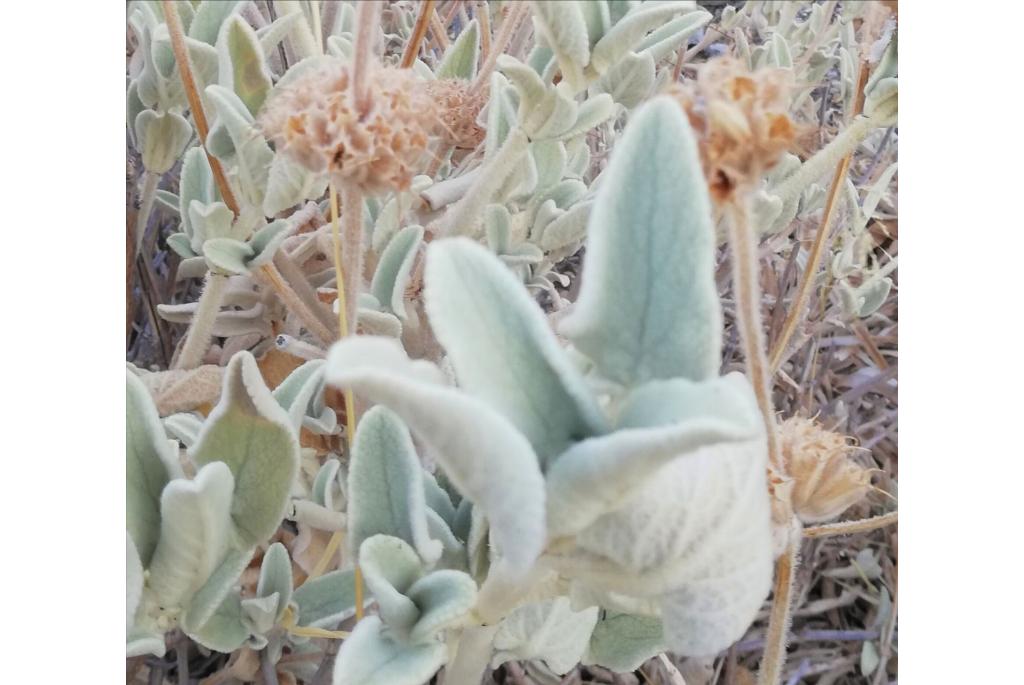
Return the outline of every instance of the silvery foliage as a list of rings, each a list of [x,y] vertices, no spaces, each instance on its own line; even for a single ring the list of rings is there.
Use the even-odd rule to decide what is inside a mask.
[[[284,517],[323,532],[345,530],[379,613],[360,622],[337,656],[335,683],[421,683],[445,664],[449,683],[473,682],[485,666],[513,659],[538,660],[560,673],[581,661],[625,672],[666,648],[682,654],[713,654],[740,636],[768,591],[770,560],[763,437],[750,389],[740,376],[718,377],[721,317],[711,278],[714,232],[691,133],[677,106],[662,99],[641,106],[660,86],[654,70],[712,18],[692,2],[577,1],[532,3],[536,45],[524,62],[503,56],[491,78],[482,168],[443,163],[435,179],[417,176],[409,191],[366,199],[364,220],[374,276],[359,302],[361,336],[298,368],[271,394],[249,353],[228,354],[274,338],[268,320],[283,318],[272,295],[254,290],[252,274],[285,250],[298,265],[331,250],[324,229],[295,236],[296,220],[276,218],[299,205],[325,213],[325,183],[275,152],[254,123],[260,104],[326,55],[351,55],[355,12],[341,2],[315,22],[304,2],[275,0],[276,21],[254,18],[250,2],[175,2],[211,127],[207,149],[222,162],[242,209],[236,219],[222,200],[194,130],[159,4],[132,1],[128,18],[139,41],[129,69],[127,129],[148,174],[166,175],[181,161],[179,192],[156,190],[156,201],[181,222],[167,243],[183,258],[178,278],[198,278],[209,272],[231,278],[211,334],[224,338],[224,391],[213,415],[177,414],[161,418],[138,377],[128,374],[127,654],[164,653],[164,634],[177,627],[209,649],[263,648],[275,662],[286,643],[294,653],[313,647],[291,628],[332,628],[355,613],[354,570],[347,566],[293,587],[291,560],[280,543],[266,546]],[[857,59],[850,8],[834,23],[817,6],[801,21],[787,2],[747,2],[740,12],[726,7],[719,22],[751,64],[789,67],[806,58],[812,71],[793,105],[808,107],[813,75],[839,66],[844,99],[853,100]],[[805,162],[789,158],[765,179],[760,206],[762,230],[776,230],[820,206],[826,169],[871,131],[896,121],[895,39],[876,48],[883,63],[868,84],[865,114],[848,135]],[[348,469],[333,457],[319,464],[297,446],[300,430],[331,436],[341,430],[322,393],[327,381],[344,384],[379,404],[361,419]],[[555,264],[587,242],[586,281],[557,338],[523,286],[555,293]],[[424,78],[475,78],[480,62],[479,24],[470,22],[433,68],[418,59],[413,68]],[[469,187],[473,211],[427,251],[425,304],[408,295],[431,213],[462,199]],[[408,358],[428,319],[459,381],[457,390],[438,366]],[[885,268],[861,260],[859,219],[834,270],[841,281],[853,268],[885,282]],[[622,121],[629,121],[605,172],[595,182],[586,135],[596,128],[611,146]],[[383,28],[385,44],[405,45],[415,14],[396,4]],[[258,587],[243,597],[238,582],[261,549]],[[189,322],[195,303],[160,307],[170,321]],[[864,316],[877,292],[852,293],[850,311]],[[332,284],[333,271],[305,274],[313,288]],[[870,218],[879,201],[873,188],[859,205]],[[289,318],[285,333],[301,333]]]
[[[827,90],[823,97],[839,96],[844,105],[844,111],[850,111],[858,94],[857,85],[860,60],[867,60],[873,67],[872,75],[865,87],[865,102],[862,114],[854,120],[830,143],[802,163],[796,155],[788,154],[767,175],[755,197],[755,227],[763,233],[777,233],[789,227],[795,219],[807,217],[822,209],[827,192],[828,177],[841,158],[878,131],[896,125],[898,90],[895,25],[892,19],[877,43],[865,55],[855,36],[854,21],[871,10],[871,3],[843,3],[841,13],[835,20],[827,11],[827,4],[814,4],[801,20],[798,15],[802,6],[798,3],[760,0],[745,3],[741,10],[724,12],[722,24],[729,30],[739,55],[751,69],[770,67],[791,70],[795,81],[792,111],[805,110],[807,120],[817,120],[822,105],[810,97],[834,68],[840,76],[834,82],[839,94]]]
[[[257,597],[241,598],[237,582],[258,548],[271,539],[286,512],[299,463],[298,437],[288,413],[279,405],[264,384],[253,357],[245,352],[235,355],[225,371],[221,398],[181,459],[177,440],[169,440],[153,403],[141,380],[129,371],[127,385],[128,655],[164,652],[163,634],[176,626],[205,647],[219,651],[233,651],[255,635],[252,645],[261,646],[259,636],[282,616],[291,599],[291,562],[280,544],[273,545],[264,555]]]
[[[338,654],[333,682],[420,684],[447,663],[446,682],[477,682],[482,669],[511,659],[540,660],[556,673],[566,673],[580,660],[626,671],[665,648],[686,655],[713,655],[741,636],[768,594],[772,570],[764,432],[750,385],[739,373],[719,378],[722,319],[713,278],[715,241],[710,206],[692,132],[680,107],[669,98],[657,98],[636,111],[612,156],[587,225],[586,277],[578,301],[559,328],[572,347],[565,348],[508,263],[466,237],[435,241],[426,253],[425,300],[431,325],[459,382],[454,388],[437,365],[409,358],[397,340],[363,335],[336,343],[326,362],[326,380],[378,404],[359,423],[348,483],[349,540],[380,613],[359,623]],[[424,470],[414,444],[420,444],[438,466],[436,475]]]

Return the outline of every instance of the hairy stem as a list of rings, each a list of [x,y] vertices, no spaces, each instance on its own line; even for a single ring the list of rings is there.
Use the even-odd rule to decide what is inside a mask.
[[[778,369],[787,345],[803,316],[820,264],[834,214],[840,189],[843,185],[848,171],[852,155],[848,153],[841,161],[835,172],[828,194],[822,218],[805,268],[795,297],[791,303],[781,332],[770,355],[770,373],[774,374]],[[800,247],[797,242],[792,249],[799,251]]]
[[[143,181],[140,199],[140,206],[135,227],[135,256],[139,253],[143,244],[146,229],[155,202],[156,192],[160,179],[160,175],[147,170],[143,172]]]
[[[450,41],[447,34],[446,23],[442,22],[436,10],[432,10],[428,17],[432,34],[437,45],[441,51],[445,51],[450,45]]]
[[[491,38],[490,17],[489,8],[486,0],[477,0],[474,9],[474,17],[479,21],[481,42],[480,43],[480,56],[486,62],[491,50]]]
[[[239,213],[239,206],[225,175],[219,159],[210,154],[206,146],[209,127],[195,81],[182,25],[173,0],[163,0],[162,7],[171,40],[173,50],[186,95],[200,141],[203,146],[219,191],[224,202],[237,217]]]
[[[463,629],[459,639],[454,658],[446,667],[444,677],[444,685],[479,685],[482,679],[490,659],[492,641],[497,630],[497,626],[471,626]]]
[[[381,8],[381,3],[377,0],[368,0],[358,3],[356,11],[356,34],[354,44],[354,49],[352,75],[352,92],[357,111],[365,114],[369,103],[369,90],[367,80],[367,74],[370,58],[373,51],[373,40],[378,27]]]
[[[273,263],[261,265],[258,272],[260,280],[271,287],[287,309],[297,315],[305,327],[325,344],[329,344],[334,339],[335,334],[297,294],[286,281]]]
[[[807,538],[814,538],[853,534],[871,531],[898,522],[898,510],[889,513],[865,519],[828,524],[808,528],[803,531],[803,536]]]
[[[799,521],[794,518],[792,521],[788,547],[776,563],[775,580],[773,591],[773,598],[766,639],[765,649],[758,675],[758,685],[776,685],[780,681],[786,658],[786,646],[791,620],[795,571],[798,563],[801,539]]]
[[[749,201],[741,197],[739,204],[731,206],[727,222],[733,262],[732,269],[733,285],[736,301],[738,324],[746,362],[748,376],[753,388],[766,430],[770,465],[779,473],[785,473],[776,427],[776,419],[771,397],[771,384],[765,352],[765,339],[761,311],[761,292],[759,282],[759,266],[756,253],[756,246],[749,220]]]
[[[528,4],[524,2],[513,3],[510,13],[504,19],[491,49],[487,55],[470,89],[470,94],[476,94],[488,85],[498,57],[504,53],[520,23],[527,14],[529,10]]]
[[[323,342],[330,342],[336,338],[338,333],[333,317],[318,298],[315,290],[302,270],[284,249],[279,249],[272,262],[293,289],[295,294],[320,322],[331,331],[331,336]]]
[[[339,331],[342,338],[356,333],[355,310],[349,326],[348,303],[350,299],[354,304],[358,296],[358,279],[354,291],[346,290],[347,273],[354,268],[361,270],[362,203],[361,192],[357,190],[346,190],[346,235],[354,224],[357,234],[357,254],[355,258],[356,264],[350,263],[347,267],[343,267],[341,240],[339,233],[339,217],[337,192],[332,182],[329,189],[332,235],[333,255],[335,263],[339,310]],[[346,436],[350,454],[355,435],[356,413],[354,398],[351,389],[345,389],[343,394],[346,412]],[[357,622],[363,618],[363,586],[361,570],[356,562],[354,576]],[[327,546],[340,543],[342,532],[336,530]],[[348,219],[350,213],[356,216],[356,221]]]
[[[799,322],[803,317],[803,313],[810,295],[811,288],[817,274],[837,202],[839,192],[845,181],[856,145],[848,149],[840,159],[830,186],[822,219],[795,299],[791,305],[780,336],[771,354],[770,372],[773,376],[778,369],[785,349]],[[864,90],[870,70],[866,62],[862,62],[858,73],[857,94],[851,113],[854,117],[860,114],[864,103]]]
[[[441,234],[446,236],[461,235],[475,236],[479,231],[485,207],[513,171],[520,160],[528,151],[529,139],[521,127],[517,126],[510,130],[503,144],[475,178],[473,184],[462,198],[448,209],[442,220]]]
[[[188,370],[198,367],[210,345],[213,327],[227,288],[228,276],[210,271],[206,277],[205,283],[179,356],[174,368]]]
[[[430,22],[430,18],[434,11],[434,5],[437,0],[424,0],[420,7],[418,16],[411,35],[400,64],[400,68],[410,68],[414,63],[419,53],[420,45],[425,35]]]

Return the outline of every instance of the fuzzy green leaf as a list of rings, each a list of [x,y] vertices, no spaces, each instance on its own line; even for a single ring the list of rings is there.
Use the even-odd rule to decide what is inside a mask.
[[[262,207],[268,182],[270,168],[274,154],[256,125],[253,117],[246,106],[233,91],[220,85],[212,85],[206,88],[206,96],[216,114],[216,122],[209,133],[211,137],[222,131],[219,135],[229,137],[234,152],[222,160],[234,166],[233,173],[237,176],[243,200],[257,207]]]
[[[230,506],[234,482],[231,472],[224,463],[215,462],[202,467],[193,480],[175,479],[165,487],[161,499],[161,526],[160,537],[150,565],[150,584],[162,607],[182,607],[207,581],[224,558],[229,546],[231,529]]]
[[[416,255],[423,238],[424,230],[421,226],[406,226],[390,240],[380,257],[371,285],[371,292],[386,309],[404,321],[407,317],[404,301],[405,289],[408,282]]]
[[[222,602],[210,618],[198,629],[188,633],[189,637],[210,650],[226,653],[230,653],[241,647],[245,640],[249,638],[250,632],[243,619],[243,615],[240,594],[231,592]]]
[[[447,49],[435,73],[437,79],[457,79],[472,80],[476,75],[479,51],[479,25],[476,19],[472,19],[460,33],[458,37]]]
[[[231,511],[237,532],[246,545],[260,545],[270,538],[282,520],[297,471],[299,459],[299,443],[288,416],[275,400],[263,381],[253,356],[245,351],[233,356],[225,370],[224,385],[220,400],[206,421],[197,443],[190,453],[198,467],[214,461],[223,461],[230,467],[235,479],[235,490]]]
[[[197,9],[188,31],[188,36],[213,46],[216,42],[222,24],[235,10],[240,3],[236,0],[203,0]]]
[[[330,351],[327,367],[328,381],[356,392],[395,411],[431,451],[448,478],[467,498],[483,509],[491,523],[495,542],[502,551],[504,561],[514,572],[525,572],[541,552],[544,541],[543,480],[536,457],[527,440],[501,415],[478,400],[443,385],[440,370],[424,362],[410,360],[397,341],[358,335],[337,343]]]
[[[655,62],[659,62],[679,47],[696,31],[710,22],[713,17],[712,13],[702,10],[697,10],[676,18],[651,33],[637,46],[636,51],[642,54],[648,54],[652,56]]]
[[[298,608],[298,625],[317,627],[332,627],[340,621],[355,614],[355,584],[354,569],[329,572],[317,578],[305,581],[293,594],[293,599]]]
[[[419,617],[420,611],[416,604],[406,593],[413,584],[423,576],[423,563],[413,548],[400,538],[387,535],[375,535],[363,541],[358,551],[359,564],[367,587],[377,601],[381,618],[388,627],[405,640]]]
[[[632,109],[646,98],[653,88],[655,77],[655,61],[650,53],[644,52],[639,55],[631,52],[626,55],[602,76],[595,86],[595,90],[609,94],[615,102],[628,109]]]
[[[507,417],[530,441],[543,464],[549,462],[575,440],[605,431],[603,415],[587,386],[558,343],[542,313],[522,285],[494,255],[466,238],[434,242],[427,253],[425,302],[435,334],[448,353],[461,386]]]
[[[622,614],[612,614],[600,620],[594,628],[589,645],[582,659],[583,664],[596,664],[620,673],[632,672],[650,658],[665,650],[662,625],[659,619],[651,617]]]
[[[748,443],[762,435],[763,430],[750,385],[742,375],[734,374],[698,383],[683,379],[650,382],[626,398],[620,417],[620,428],[607,435],[576,443],[558,459],[547,473],[548,534],[555,536],[574,534],[592,523],[603,514],[617,509],[634,496],[666,464],[676,459],[695,455],[708,446]]]
[[[714,278],[714,236],[709,199],[692,131],[679,105],[669,97],[659,97],[641,108],[631,120],[602,179],[590,217],[583,286],[573,312],[562,322],[561,331],[585,354],[591,358],[605,378],[629,386],[650,380],[682,377],[702,381],[717,374],[720,363],[722,318]]]
[[[182,475],[175,444],[166,438],[156,407],[143,382],[129,370],[127,374],[126,461],[127,529],[144,567],[148,566],[158,543],[161,522],[160,505],[161,494],[169,481]]]
[[[662,25],[673,16],[696,9],[696,3],[687,1],[677,2],[645,3],[634,8],[619,21],[615,23],[599,42],[595,45],[591,58],[592,65],[598,73],[604,73],[624,55],[641,41],[647,32]]]
[[[170,170],[185,149],[192,136],[192,127],[185,118],[175,112],[164,112],[160,114],[152,110],[144,110],[135,118],[135,131],[141,150],[143,164],[148,172],[162,174]]]
[[[568,84],[573,92],[578,92],[585,87],[583,71],[590,59],[590,41],[588,37],[588,29],[581,3],[574,0],[560,0],[555,2],[547,1],[531,3],[535,25],[547,46],[552,49],[562,74],[562,80]]]
[[[541,659],[557,674],[562,675],[575,667],[586,649],[598,617],[599,608],[591,607],[579,612],[572,611],[568,598],[559,597],[552,600],[528,604],[513,610],[500,624],[493,643],[496,653],[491,662],[494,667],[514,659],[526,660]]]
[[[266,64],[262,48],[255,31],[247,22],[238,15],[233,15],[222,24],[217,41],[220,72],[219,84],[232,88],[253,116],[257,114],[273,85],[270,72]]]
[[[254,548],[242,550],[230,550],[199,591],[195,593],[185,612],[182,625],[187,632],[194,632],[202,628],[218,610],[232,591],[237,591],[240,576],[249,564],[254,554]]]
[[[248,264],[254,256],[254,252],[251,246],[244,242],[228,238],[212,238],[205,241],[203,247],[203,256],[211,270],[226,275],[245,275],[249,273]]]
[[[320,197],[326,189],[327,179],[326,175],[316,174],[286,155],[278,154],[273,157],[268,174],[267,187],[262,207],[264,215],[269,217],[274,216],[306,200]]]
[[[368,616],[358,624],[350,637],[343,642],[336,659],[333,674],[333,685],[421,685],[429,680],[447,660],[447,649],[443,643],[435,642],[419,645],[406,645],[394,642],[383,634],[383,626],[378,616]]]
[[[263,598],[276,594],[278,598],[276,619],[279,620],[291,599],[293,583],[291,560],[286,549],[282,543],[278,542],[269,547],[263,558],[257,588],[257,596]]]
[[[442,552],[440,542],[430,539],[426,519],[422,469],[408,430],[399,417],[385,407],[379,405],[367,412],[360,421],[356,432],[348,481],[349,544],[356,550],[369,537],[379,534],[389,535],[404,540],[415,548],[425,563],[433,564]]]

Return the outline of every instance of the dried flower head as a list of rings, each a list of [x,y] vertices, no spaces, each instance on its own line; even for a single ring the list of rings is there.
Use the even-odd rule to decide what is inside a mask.
[[[702,162],[712,198],[717,204],[733,200],[738,189],[749,190],[761,179],[763,173],[775,165],[797,137],[797,127],[788,115],[792,82],[791,72],[783,69],[761,69],[752,73],[740,60],[724,57],[710,61],[700,67],[695,81],[670,87],[669,92],[679,100],[698,136]]]
[[[865,496],[870,489],[870,470],[855,463],[849,457],[854,448],[847,441],[846,437],[824,429],[810,419],[793,417],[780,424],[779,434],[784,461],[792,482],[789,492],[794,513],[805,523],[823,522],[832,519]]]
[[[477,122],[480,112],[487,100],[487,93],[483,91],[474,94],[470,92],[470,81],[455,79],[442,79],[428,82],[426,88],[438,107],[440,119],[439,128],[440,137],[446,144],[462,149],[473,149],[484,139],[485,131]]]
[[[349,65],[339,60],[306,72],[269,100],[260,118],[262,128],[280,150],[314,172],[331,174],[333,183],[352,183],[369,193],[407,189],[422,163],[430,137],[437,129],[438,111],[423,82],[411,70],[374,66],[367,75],[368,95],[365,111],[359,112],[355,106]]]

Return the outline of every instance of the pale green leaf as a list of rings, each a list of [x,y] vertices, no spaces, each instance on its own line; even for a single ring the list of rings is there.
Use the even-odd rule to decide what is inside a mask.
[[[205,0],[199,5],[188,31],[188,36],[211,45],[215,45],[222,24],[235,10],[240,3],[236,0]]]
[[[255,552],[253,548],[242,550],[230,550],[203,586],[192,598],[183,617],[182,626],[187,632],[193,632],[204,626],[220,608],[226,599],[233,591],[237,593],[240,576],[248,566]]]
[[[216,122],[211,129],[211,137],[217,129],[222,129],[230,139],[233,147],[233,154],[222,160],[233,166],[232,171],[237,177],[243,199],[253,206],[262,207],[269,176],[269,171],[274,154],[256,125],[253,117],[246,106],[232,90],[220,85],[210,85],[205,91],[207,99],[216,115]]]
[[[466,238],[434,242],[427,253],[425,303],[435,334],[448,353],[461,386],[507,417],[530,441],[543,463],[547,463],[574,441],[605,431],[603,415],[589,389],[558,343],[543,314],[518,281],[492,254]]]
[[[456,570],[437,570],[419,579],[408,588],[407,595],[419,609],[420,613],[409,635],[409,642],[414,643],[429,643],[444,629],[456,626],[465,621],[466,617],[476,600],[477,588],[475,581],[466,573]]]
[[[660,97],[640,108],[631,120],[602,178],[591,214],[584,266],[584,282],[572,313],[561,323],[561,330],[581,352],[592,358],[603,377],[630,387],[652,379],[682,377],[702,381],[717,374],[720,363],[722,319],[714,277],[715,239],[709,199],[692,131],[679,105],[669,97]]]
[[[426,507],[421,466],[407,428],[398,416],[385,407],[377,406],[368,411],[359,422],[355,437],[348,479],[349,543],[352,549],[359,549],[364,540],[380,533],[403,539],[415,548],[425,563],[431,564],[438,559],[442,551],[440,543],[429,538],[425,511]]]
[[[437,79],[457,79],[472,80],[476,75],[480,41],[479,30],[479,25],[476,19],[472,19],[460,33],[458,37],[447,49],[435,73]]]
[[[179,215],[181,219],[182,230],[189,239],[192,253],[196,255],[201,254],[203,237],[195,235],[190,216],[193,200],[200,207],[212,205],[215,200],[214,185],[212,171],[205,153],[201,146],[196,146],[186,152],[184,158],[180,175],[179,198]]]
[[[583,664],[596,664],[619,673],[632,672],[650,658],[665,650],[661,621],[657,618],[624,614],[612,614],[598,621],[593,631],[588,648],[582,659]]]
[[[416,255],[423,238],[424,228],[414,225],[403,228],[390,240],[380,257],[370,288],[372,293],[387,311],[396,315],[404,321],[407,317],[404,301],[405,290],[410,276]]]
[[[595,86],[595,90],[609,94],[615,102],[630,110],[648,97],[653,87],[655,78],[655,61],[651,54],[647,52],[639,54],[630,52],[620,60],[600,78]]]
[[[583,71],[590,59],[590,46],[587,23],[580,3],[575,0],[531,2],[535,25],[547,46],[552,50],[562,73],[562,80],[568,84],[573,92],[578,92],[585,87]]]
[[[355,614],[355,585],[354,570],[348,569],[329,572],[317,578],[305,581],[293,594],[293,599],[298,608],[297,623],[302,626],[321,627],[333,627],[340,621]]]
[[[594,47],[591,57],[592,66],[600,75],[606,71],[625,54],[636,46],[649,31],[659,27],[678,14],[696,9],[696,3],[689,1],[645,3],[635,7],[620,20],[616,22]]]
[[[233,89],[252,115],[256,116],[273,85],[270,72],[265,61],[264,54],[255,30],[237,14],[226,20],[222,25],[218,35],[217,44],[220,72],[219,83],[223,86]]]
[[[257,596],[264,598],[276,594],[278,598],[276,620],[280,620],[281,616],[291,599],[293,583],[291,560],[287,551],[283,544],[276,542],[270,546],[264,555],[261,566],[257,589]]]
[[[742,445],[763,436],[763,428],[751,387],[741,374],[696,383],[685,379],[651,382],[640,387],[625,400],[619,419],[619,429],[607,435],[578,442],[561,455],[546,474],[549,535],[556,536],[575,534],[603,514],[617,509],[637,494],[664,465],[676,459],[697,456],[704,448],[735,443]]]
[[[254,256],[254,252],[251,246],[244,242],[228,238],[210,238],[203,243],[203,256],[211,270],[226,275],[245,275],[249,273],[248,264]]]
[[[416,603],[405,594],[413,584],[423,576],[422,561],[414,549],[400,538],[387,535],[375,535],[363,541],[358,550],[359,564],[367,587],[377,601],[381,618],[388,627],[403,639],[407,638],[420,613]]]
[[[127,529],[144,567],[148,566],[156,548],[160,533],[160,504],[161,494],[168,482],[183,475],[174,442],[167,440],[154,403],[142,381],[128,370],[127,374],[126,451],[126,511]]]
[[[544,544],[543,478],[535,455],[527,440],[501,415],[478,400],[443,385],[440,370],[424,362],[412,362],[397,341],[358,335],[335,344],[328,357],[327,378],[329,382],[352,390],[395,411],[432,452],[433,456],[458,490],[485,511],[493,529],[495,542],[502,551],[504,562],[514,571],[525,572],[538,556]]]
[[[591,607],[579,612],[572,611],[568,598],[559,597],[552,600],[527,604],[512,611],[500,624],[494,637],[493,646],[496,651],[491,663],[494,667],[511,660],[543,660],[556,674],[563,675],[576,666],[586,649],[598,617],[599,608]]]
[[[150,565],[150,586],[163,607],[182,607],[207,581],[225,557],[229,547],[231,530],[230,509],[234,480],[230,471],[224,463],[215,462],[202,467],[193,480],[175,479],[165,487],[161,499],[161,526],[160,537]]]
[[[188,633],[189,637],[208,649],[225,653],[231,653],[240,647],[249,638],[250,632],[243,619],[241,600],[239,593],[232,593],[227,596],[208,620],[199,628]]]
[[[192,460],[199,466],[215,461],[223,461],[230,467],[235,479],[235,491],[231,510],[236,529],[242,540],[249,545],[261,545],[276,531],[283,517],[298,467],[299,455],[298,439],[287,414],[276,402],[262,379],[254,357],[248,352],[239,352],[232,357],[224,373],[224,387],[219,402],[206,421],[197,443],[191,451]]]
[[[655,62],[659,62],[682,45],[696,31],[710,22],[713,17],[712,13],[702,10],[697,10],[683,15],[674,19],[651,33],[635,48],[637,52],[651,55]]]
[[[327,182],[327,175],[316,174],[286,155],[277,153],[271,163],[268,174],[267,187],[262,208],[265,216],[275,216],[305,200],[317,198],[323,195]]]
[[[395,642],[384,636],[381,620],[376,616],[366,616],[356,627],[351,636],[343,642],[336,658],[333,674],[332,685],[424,685],[447,661],[447,649],[444,644],[436,642],[419,645],[407,645]]]
[[[192,127],[185,118],[175,112],[164,112],[160,114],[148,109],[139,113],[135,120],[135,133],[140,146],[143,164],[148,172],[159,174],[167,173],[183,153],[193,134]]]

